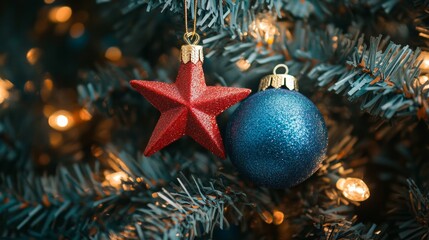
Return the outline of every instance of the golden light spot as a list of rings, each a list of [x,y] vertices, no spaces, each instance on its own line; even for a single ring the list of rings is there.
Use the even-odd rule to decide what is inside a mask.
[[[102,148],[101,148],[97,146],[92,146],[91,149],[91,151],[95,158],[96,157],[100,157],[103,153],[103,152]]]
[[[45,88],[50,91],[51,90],[53,89],[53,81],[51,79],[47,78],[46,78],[43,83]]]
[[[251,65],[251,63],[247,60],[245,59],[241,59],[236,62],[236,66],[242,71],[244,72],[245,71],[249,69]]]
[[[333,36],[332,38],[333,44],[332,42],[332,47],[333,49],[337,49],[338,47],[338,36]]]
[[[284,213],[280,211],[276,210],[273,213],[273,219],[274,217],[273,223],[276,225],[280,225],[284,220]]]
[[[112,186],[116,188],[120,188],[121,184],[122,184],[122,180],[125,180],[127,178],[127,174],[124,172],[114,172],[116,173],[111,173],[106,175],[106,181]]]
[[[79,112],[79,116],[81,120],[86,121],[88,121],[92,119],[92,115],[84,108],[82,108]]]
[[[55,108],[51,105],[45,105],[43,108],[43,113],[45,117],[49,117],[55,110]]]
[[[38,163],[41,165],[48,165],[50,163],[50,159],[49,155],[45,154],[41,154],[38,159]]]
[[[110,47],[106,50],[105,55],[106,58],[111,61],[117,61],[121,59],[122,58],[122,54],[121,50],[117,47],[111,46],[113,47]]]
[[[426,75],[422,75],[418,77],[419,83],[420,85],[424,85],[425,84],[429,81],[429,77]],[[423,90],[429,89],[429,84],[428,84],[426,85],[425,85],[423,89],[425,89]]]
[[[83,24],[79,22],[78,23],[74,23],[71,27],[69,32],[71,37],[74,38],[78,38],[82,36],[85,30],[84,24]]]
[[[45,4],[51,4],[56,0],[44,0]]]
[[[419,68],[420,68],[422,73],[428,73],[429,71],[429,52],[423,51],[422,51],[417,59],[417,61],[422,61],[422,62]]]
[[[40,57],[41,53],[41,50],[37,48],[32,48],[27,52],[26,57],[28,62],[32,65],[34,65]]]
[[[10,95],[9,91],[13,86],[13,84],[8,80],[4,80],[0,78],[0,104],[4,102],[9,96]]]
[[[53,22],[62,23],[68,21],[72,15],[72,10],[70,7],[66,6],[61,6],[63,7],[55,7],[50,10],[49,15],[49,19]]]
[[[35,86],[33,82],[29,80],[30,81],[27,81],[24,85],[24,91],[29,92],[34,92],[35,90]]]
[[[267,211],[266,211],[262,212],[262,214],[263,218],[266,223],[271,224],[273,221],[273,217],[271,213]]]
[[[154,192],[153,194],[152,192],[152,197],[155,198],[159,197],[158,196],[158,193]]]
[[[71,116],[70,112],[63,110],[59,110],[54,113],[49,117],[48,122],[51,127],[57,130],[64,131],[70,129],[73,125],[74,123],[72,115]]]
[[[49,139],[51,146],[56,147],[60,146],[63,140],[62,134],[61,134],[57,132],[51,132],[49,136]]]
[[[53,88],[53,81],[51,79],[47,78],[43,81],[43,88],[41,90],[41,96],[44,101],[47,101]]]
[[[429,79],[429,77],[425,75],[421,75],[423,76],[419,76],[419,83],[422,84],[426,83]]]
[[[358,178],[341,178],[337,181],[336,185],[337,189],[341,190],[344,196],[350,200],[355,201],[363,201],[369,198],[370,194],[370,193],[369,189],[364,181]]]
[[[277,27],[275,23],[276,21],[276,16],[273,15],[268,13],[261,13],[256,16],[255,20],[250,23],[249,28],[249,34],[256,39],[261,40],[268,44],[268,45],[272,45],[274,43],[276,35],[280,35]]]

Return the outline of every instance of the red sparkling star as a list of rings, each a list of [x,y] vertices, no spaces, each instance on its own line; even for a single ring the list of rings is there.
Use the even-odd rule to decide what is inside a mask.
[[[144,154],[148,157],[186,134],[219,157],[225,158],[225,153],[223,144],[219,129],[215,117],[228,108],[246,97],[251,93],[250,89],[226,87],[214,86],[206,86],[202,64],[203,63],[199,61],[193,64],[190,60],[188,63],[181,63],[175,83],[170,84],[161,82],[134,80],[130,82],[132,86],[150,102],[155,107],[162,113],[145,150]]]

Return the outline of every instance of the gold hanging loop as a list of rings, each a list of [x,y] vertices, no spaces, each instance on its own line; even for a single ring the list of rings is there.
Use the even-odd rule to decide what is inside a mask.
[[[188,32],[186,32],[183,37],[184,41],[188,43],[190,45],[197,45],[199,42],[200,41],[200,37],[198,33]]]
[[[289,71],[289,69],[287,65],[283,64],[278,64],[278,66],[277,64],[273,70],[273,74],[276,75],[281,75],[277,73],[278,68],[282,68],[281,67],[285,69],[285,73],[284,71],[283,75],[287,75]]]
[[[188,43],[190,45],[195,45],[199,43],[200,37],[198,33],[196,31],[197,11],[197,8],[198,0],[194,0],[194,15],[193,26],[193,30],[190,32],[188,28],[188,21],[187,4],[187,0],[184,0],[184,6],[185,26],[185,33],[183,37],[184,41]]]

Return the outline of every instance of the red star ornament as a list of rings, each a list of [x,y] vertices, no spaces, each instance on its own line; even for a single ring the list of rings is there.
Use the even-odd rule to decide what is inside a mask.
[[[175,82],[171,84],[162,82],[133,80],[129,83],[155,107],[162,113],[157,123],[143,155],[149,156],[185,135],[189,136],[197,142],[221,158],[225,158],[225,152],[223,143],[219,129],[215,117],[231,106],[248,96],[251,91],[250,89],[229,87],[211,86],[206,85],[202,66],[203,62],[202,46],[194,45],[184,45],[181,49],[181,62],[178,74]]]

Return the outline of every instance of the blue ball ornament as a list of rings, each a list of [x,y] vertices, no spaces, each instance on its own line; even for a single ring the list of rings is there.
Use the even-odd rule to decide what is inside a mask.
[[[242,102],[233,114],[227,126],[226,133],[226,149],[230,159],[240,173],[258,185],[273,188],[289,188],[302,182],[315,173],[326,154],[328,142],[328,136],[326,126],[322,115],[314,104],[307,98],[298,92],[284,89],[269,89],[257,93]]]

